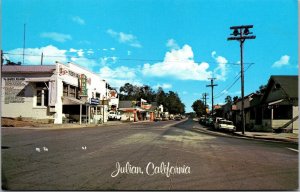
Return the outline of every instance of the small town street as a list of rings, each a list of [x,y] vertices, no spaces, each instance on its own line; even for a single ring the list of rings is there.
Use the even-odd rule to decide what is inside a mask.
[[[198,123],[190,119],[179,121],[166,121],[139,123],[124,123],[116,125],[87,128],[52,130],[16,128],[2,128],[2,189],[17,190],[185,190],[291,190],[298,189],[298,145],[291,143],[252,140],[234,137],[211,135],[198,132],[193,129]],[[145,173],[148,164],[157,166],[166,165],[184,167],[190,167],[190,173],[174,174],[169,176],[164,173],[154,173],[152,169],[149,174]],[[135,174],[120,173],[111,177],[117,165],[124,167],[126,163],[136,167],[140,167],[143,173]]]

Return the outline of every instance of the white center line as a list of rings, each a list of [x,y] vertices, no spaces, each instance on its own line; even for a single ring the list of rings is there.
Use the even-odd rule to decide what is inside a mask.
[[[298,150],[297,149],[289,148],[287,146],[287,149],[298,152]]]

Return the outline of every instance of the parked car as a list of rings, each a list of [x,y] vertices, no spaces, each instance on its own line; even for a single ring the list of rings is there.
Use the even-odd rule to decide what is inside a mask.
[[[174,119],[177,121],[180,121],[181,119],[181,118],[178,114],[177,117],[176,115]]]
[[[155,116],[154,121],[162,121],[162,118],[160,117],[156,117]]]
[[[212,127],[213,125],[213,119],[211,118],[207,118],[205,121],[204,125],[209,126],[207,127]]]
[[[121,120],[121,116],[120,112],[116,111],[110,111],[108,115],[108,120]]]
[[[219,123],[218,128],[224,130],[232,131],[234,132],[236,131],[236,127],[234,126],[232,121],[226,120],[220,120]]]
[[[214,129],[218,129],[219,127],[219,121],[221,120],[225,120],[225,119],[220,117],[216,117],[214,120],[213,124],[214,128]]]
[[[199,124],[202,124],[203,126],[205,119],[205,117],[200,117],[199,120]]]

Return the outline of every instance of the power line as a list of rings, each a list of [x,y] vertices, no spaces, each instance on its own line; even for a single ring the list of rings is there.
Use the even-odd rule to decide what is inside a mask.
[[[220,97],[224,95],[226,93],[224,91],[226,90],[227,91],[233,87],[237,81],[241,78],[240,74],[242,73],[240,71],[237,76],[234,78],[237,78],[235,81],[226,88],[222,90],[222,91],[217,94],[217,96],[215,96],[215,99]],[[245,70],[244,72],[245,72],[253,65],[249,65]]]
[[[149,62],[184,62],[187,60],[174,60],[166,61],[159,59],[149,59],[131,58],[117,58],[118,61],[132,61]],[[79,58],[94,59],[98,59],[100,58],[93,57],[71,56],[73,55],[47,55],[43,54],[44,59],[46,57],[64,58],[66,57],[69,58],[76,58],[81,59]],[[26,56],[41,57],[41,55],[24,53],[23,54],[19,53],[14,53],[6,52],[2,54],[9,55],[21,55]],[[221,64],[214,61],[193,61],[196,63],[202,63],[204,62],[214,64]],[[224,64],[236,65],[240,65],[239,63],[229,62],[225,63]],[[248,64],[250,65],[255,63],[250,62],[249,63],[245,63],[243,64]]]

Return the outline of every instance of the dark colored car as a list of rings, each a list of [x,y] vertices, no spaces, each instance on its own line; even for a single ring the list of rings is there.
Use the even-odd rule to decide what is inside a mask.
[[[175,116],[174,120],[178,121],[182,119],[181,118],[180,116]]]

